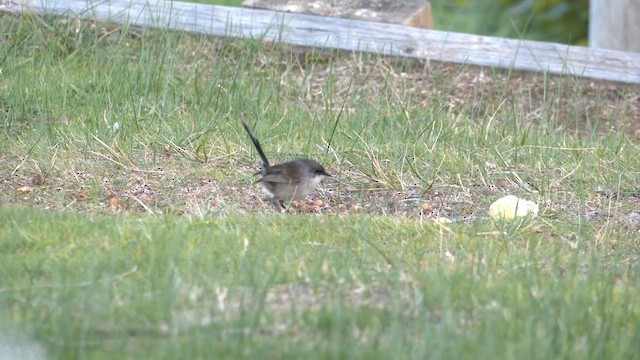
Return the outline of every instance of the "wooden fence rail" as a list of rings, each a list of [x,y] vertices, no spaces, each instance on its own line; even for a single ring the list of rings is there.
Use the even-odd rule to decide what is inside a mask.
[[[390,24],[243,8],[239,8],[157,0],[114,0],[102,1],[80,0],[0,0],[0,11],[19,12],[30,11],[39,14],[49,14],[123,23],[144,27],[159,27],[218,36],[227,36],[243,38],[261,38],[303,46],[370,52],[382,55],[401,56],[428,60],[533,71],[545,71],[550,73],[630,83],[640,83],[640,54],[533,41],[527,41],[420,29]]]

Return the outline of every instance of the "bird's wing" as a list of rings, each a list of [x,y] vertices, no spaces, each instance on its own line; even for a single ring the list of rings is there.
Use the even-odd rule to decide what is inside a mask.
[[[290,179],[286,176],[285,175],[281,169],[277,169],[271,168],[268,173],[261,177],[258,181],[259,182],[282,183],[286,184],[290,183]]]

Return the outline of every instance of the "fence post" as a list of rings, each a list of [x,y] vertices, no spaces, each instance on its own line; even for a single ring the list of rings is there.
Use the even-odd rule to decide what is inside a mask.
[[[635,52],[640,52],[640,0],[590,0],[589,21],[589,47]]]

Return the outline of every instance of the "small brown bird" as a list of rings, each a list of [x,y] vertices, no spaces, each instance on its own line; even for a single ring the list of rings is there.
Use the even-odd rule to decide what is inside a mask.
[[[268,160],[262,149],[259,141],[252,133],[246,123],[242,120],[242,124],[254,145],[261,159],[260,171],[256,173],[262,176],[256,181],[261,184],[263,188],[276,202],[281,208],[285,208],[285,203],[289,203],[295,200],[299,200],[304,198],[318,186],[324,176],[333,176],[326,172],[323,166],[314,160],[306,159],[299,159],[274,165],[270,165]]]

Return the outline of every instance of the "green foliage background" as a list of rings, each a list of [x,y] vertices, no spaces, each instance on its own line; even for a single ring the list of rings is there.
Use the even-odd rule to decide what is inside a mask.
[[[434,16],[437,28],[443,30],[472,33],[476,34],[564,43],[582,45],[586,45],[588,38],[588,28],[589,0],[457,0],[453,1],[431,0],[434,10]]]

